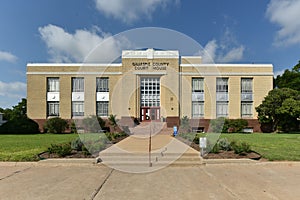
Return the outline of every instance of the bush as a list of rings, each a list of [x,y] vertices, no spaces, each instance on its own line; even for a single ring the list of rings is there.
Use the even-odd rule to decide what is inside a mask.
[[[23,117],[21,118],[16,118],[11,120],[0,126],[0,134],[35,134],[40,133],[39,129],[39,125],[34,121],[28,118]]]
[[[47,133],[53,133],[57,134],[64,133],[67,128],[68,128],[68,124],[67,120],[62,119],[58,117],[53,118],[49,119],[48,119],[45,124],[44,127],[44,131],[45,129]]]
[[[245,128],[249,125],[248,124],[247,120],[243,119],[226,119],[225,122],[225,126],[224,124],[225,130],[223,131],[227,132],[236,133],[242,132],[244,128]]]
[[[230,142],[232,143],[230,144],[232,148],[236,154],[243,155],[251,152],[251,148],[249,144],[245,142],[241,142],[241,143],[233,141],[234,142]]]
[[[217,143],[220,149],[225,151],[229,151],[232,150],[232,147],[229,141],[225,138],[220,138],[222,139],[219,139]]]
[[[178,128],[180,128],[179,132],[187,133],[192,131],[191,130],[189,122],[189,118],[186,116],[185,116],[181,118],[180,123],[180,127]]]
[[[217,133],[221,133],[226,132],[224,131],[228,128],[224,125],[226,125],[225,123],[226,119],[223,117],[219,117],[219,118],[211,120],[210,123],[210,127],[209,132]]]
[[[52,145],[48,148],[48,152],[51,154],[56,154],[60,156],[60,157],[64,157],[68,155],[71,155],[72,150],[71,145],[70,143],[66,143],[64,144],[50,144]]]
[[[76,139],[71,142],[71,148],[78,151],[81,151],[84,144],[83,143],[81,139],[79,138]]]

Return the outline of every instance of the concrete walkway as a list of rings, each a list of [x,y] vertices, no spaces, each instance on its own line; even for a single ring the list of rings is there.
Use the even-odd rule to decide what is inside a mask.
[[[257,199],[283,199],[296,200],[300,199],[300,162],[271,162],[262,163],[258,162],[246,163],[242,162],[217,164],[209,164],[191,167],[172,167],[170,166],[154,172],[137,174],[121,172],[107,167],[101,164],[93,164],[93,160],[87,159],[75,160],[47,160],[42,162],[32,163],[0,163],[0,200],[13,200],[20,199],[24,200],[65,199],[79,200],[86,199],[104,200],[117,199],[123,200],[156,199],[223,199],[227,200],[238,199],[246,200]]]
[[[145,136],[141,137],[141,134],[137,135],[132,135],[118,143],[103,151],[99,153],[99,158],[101,159],[102,163],[110,167],[119,171],[134,173],[139,173],[152,172],[161,169],[170,165],[175,166],[188,166],[201,165],[203,162],[199,152],[197,151],[173,137],[167,134],[163,134],[157,133],[151,137],[151,142],[149,136],[147,137]]]

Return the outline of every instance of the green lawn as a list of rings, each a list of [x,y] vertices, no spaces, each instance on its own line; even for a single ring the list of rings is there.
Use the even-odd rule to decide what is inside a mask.
[[[221,134],[219,138],[227,138],[230,142],[234,140],[237,141],[246,142],[251,145],[251,149],[261,154],[265,158],[271,161],[279,160],[300,161],[300,134],[264,134],[260,133],[248,134],[238,134],[232,133],[234,134]],[[199,135],[204,138],[205,134],[200,134]]]
[[[32,161],[37,160],[36,155],[46,150],[52,144],[57,144],[62,143],[69,142],[73,140],[78,137],[78,134],[36,134],[32,135],[0,135],[0,161]]]
[[[281,160],[300,161],[300,134],[222,134],[221,137],[226,137],[230,141],[234,140],[239,141],[245,141],[251,145],[251,149],[261,154],[265,158],[272,161],[275,160]]]
[[[39,134],[35,135],[0,135],[0,161],[33,161],[37,159],[36,155],[46,150],[52,144],[57,144],[62,143],[69,142],[73,140],[78,137],[78,134]],[[234,140],[239,141],[244,141],[250,144],[252,149],[253,150],[261,154],[265,158],[269,160],[283,160],[300,161],[300,134],[221,134],[221,137],[226,137],[230,141]],[[205,136],[202,133],[201,136]]]

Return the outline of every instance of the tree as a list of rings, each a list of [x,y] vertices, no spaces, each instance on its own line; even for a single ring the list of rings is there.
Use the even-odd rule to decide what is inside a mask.
[[[299,91],[300,91],[300,62],[299,60],[298,64],[293,67],[291,71],[287,69],[281,76],[279,74],[276,78],[274,82],[275,82],[275,87],[280,88],[288,88],[293,89]]]
[[[58,117],[56,117],[54,118],[48,119],[44,125],[44,129],[48,132],[46,133],[58,133],[56,134],[64,133],[64,131],[68,128],[68,124],[67,120],[62,119]]]
[[[272,131],[276,131],[279,126],[282,131],[286,131],[288,132],[299,128],[299,123],[298,119],[300,115],[300,95],[298,91],[292,89],[286,88],[281,89],[277,88],[270,91],[263,101],[262,104],[255,108],[258,113],[258,119],[261,124],[269,124],[272,126],[271,129]]]
[[[11,109],[10,108],[2,109],[1,107],[0,112],[4,114],[4,119],[9,120],[23,119],[27,118],[27,100],[24,98],[22,98],[20,102]]]

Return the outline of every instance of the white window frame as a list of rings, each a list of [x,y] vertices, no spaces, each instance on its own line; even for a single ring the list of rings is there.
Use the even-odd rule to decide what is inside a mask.
[[[216,102],[216,116],[217,118],[222,117],[228,117],[228,102]]]
[[[60,107],[59,102],[47,102],[47,116],[59,116],[59,111]]]
[[[192,118],[200,118],[204,117],[204,102],[202,101],[193,101],[192,104]]]
[[[109,78],[107,77],[97,77],[96,80],[96,92],[109,92]]]
[[[107,117],[109,114],[109,101],[97,101],[96,110],[96,112],[97,116],[102,117]]]
[[[48,77],[47,80],[47,92],[59,92],[60,90],[59,78],[57,77]]]
[[[244,118],[248,118],[253,116],[253,102],[241,102],[241,117]]]
[[[72,116],[84,116],[84,101],[72,101]]]
[[[72,77],[72,92],[84,92],[84,78],[82,77]]]

